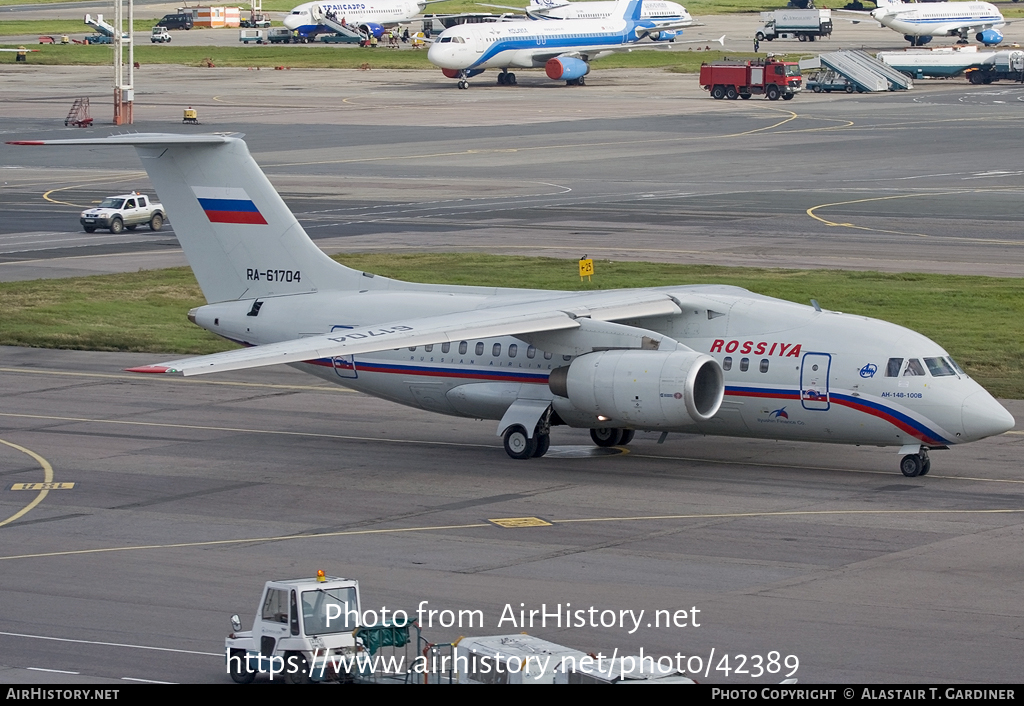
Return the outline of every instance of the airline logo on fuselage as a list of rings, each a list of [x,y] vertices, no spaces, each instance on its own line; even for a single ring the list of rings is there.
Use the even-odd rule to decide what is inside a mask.
[[[267,222],[244,189],[228,187],[191,187],[210,223],[267,225]]]
[[[787,357],[800,357],[803,344],[780,343],[782,342],[750,341],[716,339],[710,349],[710,353],[733,353]]]

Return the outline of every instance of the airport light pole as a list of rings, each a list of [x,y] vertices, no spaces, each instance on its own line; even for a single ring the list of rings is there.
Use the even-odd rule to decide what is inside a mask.
[[[127,16],[128,29],[126,38],[124,28],[124,0],[114,0],[115,8],[114,35],[113,39],[114,49],[114,125],[133,124],[134,77],[134,0],[127,0],[128,9]],[[128,56],[127,69],[124,65],[123,49],[126,43],[128,47]]]

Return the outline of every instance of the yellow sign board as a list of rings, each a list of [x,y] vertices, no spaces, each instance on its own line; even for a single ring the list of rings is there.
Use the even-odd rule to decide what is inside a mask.
[[[528,527],[551,526],[553,524],[537,517],[519,517],[515,518],[502,518],[490,519],[489,522],[504,528],[517,528]]]
[[[584,277],[591,278],[594,273],[594,269],[593,260],[588,258],[579,260],[579,271],[581,282]]]
[[[74,489],[75,482],[36,482],[34,483],[14,483],[11,487],[11,491],[25,490],[34,491],[51,490]]]

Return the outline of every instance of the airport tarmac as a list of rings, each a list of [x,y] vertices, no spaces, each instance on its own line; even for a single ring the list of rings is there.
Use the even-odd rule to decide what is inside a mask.
[[[433,71],[256,70],[147,65],[137,72],[136,131],[235,131],[245,133],[251,150],[312,237],[326,250],[453,250],[657,260],[732,265],[839,268],[1023,276],[1024,268],[1019,130],[1024,87],[1009,82],[977,87],[960,80],[921,81],[910,92],[867,95],[801,94],[794,101],[713,101],[691,75],[639,70],[596,70],[584,88],[566,88],[534,72],[521,72],[518,88],[497,87],[485,73],[465,92]],[[0,154],[0,280],[25,279],[183,264],[170,229],[156,235],[142,229],[117,236],[79,231],[78,213],[104,196],[150,186],[132,149],[2,147]],[[96,67],[27,67],[8,75],[3,139],[58,139],[114,133],[116,128],[68,129],[62,123],[74,96],[92,95],[92,114],[101,122],[110,108],[107,70]],[[182,109],[196,107],[202,125],[182,126]]]
[[[249,624],[264,580],[324,571],[360,579],[365,608],[481,610],[485,626],[423,627],[430,641],[524,631],[583,650],[695,656],[714,664],[699,681],[741,686],[782,681],[779,672],[756,679],[716,671],[723,655],[796,655],[800,682],[1007,682],[1019,680],[1019,575],[1022,547],[1020,446],[1024,430],[935,454],[930,476],[908,480],[898,472],[895,450],[728,439],[640,434],[628,454],[595,456],[586,431],[556,429],[548,457],[524,463],[508,460],[491,423],[436,416],[342,390],[286,368],[186,380],[121,372],[161,356],[0,348],[0,585],[7,609],[0,618],[0,682],[122,680],[226,682],[221,650],[232,612]],[[137,71],[136,131],[239,131],[312,237],[326,250],[457,250],[725,264],[1023,275],[1019,85],[932,81],[902,95],[801,95],[788,103],[712,101],[687,74],[597,69],[583,89],[569,89],[524,71],[517,89],[498,88],[486,73],[466,92],[432,72],[209,69],[147,66]],[[0,146],[0,280],[52,277],[183,264],[171,231],[88,238],[77,227],[77,212],[102,196],[149,185],[132,150]],[[6,75],[3,139],[50,139],[114,133],[109,125],[80,131],[62,126],[73,97],[90,94],[98,120],[109,107],[109,69],[27,66]],[[700,610],[697,628],[630,628],[498,625],[504,609],[522,605],[606,610]],[[48,478],[75,486],[46,493],[8,489]],[[180,125],[181,109],[191,103],[201,111],[199,128]],[[533,527],[501,527],[501,518],[538,518]],[[1024,402],[1007,401],[1016,418],[1024,420]]]
[[[28,512],[0,527],[5,607],[0,623],[0,681],[119,680],[226,682],[221,651],[232,612],[250,624],[264,580],[325,572],[361,580],[363,608],[481,610],[485,625],[423,628],[425,638],[438,643],[466,635],[527,633],[588,651],[696,656],[715,664],[699,681],[743,686],[781,681],[778,672],[758,679],[715,671],[723,656],[796,655],[799,682],[1003,682],[1019,680],[1018,627],[1024,617],[1017,590],[1024,523],[1019,455],[1024,430],[934,454],[931,475],[909,480],[898,473],[895,450],[671,435],[661,446],[655,434],[639,434],[628,454],[595,456],[586,431],[556,428],[550,455],[527,463],[508,459],[490,422],[455,419],[404,408],[334,387],[284,367],[201,379],[130,375],[122,368],[153,361],[155,356],[0,348],[0,472],[3,476],[0,523],[24,509],[38,493],[7,490],[19,482],[75,483],[72,489],[53,490]],[[508,604],[517,617],[521,606],[646,611],[639,628],[498,624]],[[693,610],[699,626],[646,628],[654,610]],[[502,527],[502,518],[537,518],[533,527]],[[1024,403],[1007,402],[1019,420],[1024,418]]]

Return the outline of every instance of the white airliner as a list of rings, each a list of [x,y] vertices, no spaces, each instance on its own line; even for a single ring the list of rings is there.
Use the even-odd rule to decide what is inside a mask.
[[[961,43],[966,43],[973,32],[977,41],[987,46],[999,44],[1004,37],[996,28],[1005,26],[1005,20],[997,8],[989,2],[960,2],[906,3],[895,0],[877,0],[878,8],[867,13],[881,24],[899,33],[914,46],[921,46],[927,43],[935,36],[958,36]],[[841,10],[836,12],[855,12]]]
[[[508,68],[544,68],[548,77],[554,80],[563,80],[572,85],[583,85],[590,70],[589,62],[615,52],[655,48],[670,48],[666,42],[638,44],[644,38],[663,39],[692,23],[690,16],[666,20],[641,19],[641,0],[617,0],[611,13],[604,18],[537,21],[528,19],[481,24],[465,24],[445,29],[428,50],[428,60],[442,69],[445,76],[459,79],[458,88],[468,88],[470,78],[489,68],[502,69],[497,82],[501,85],[517,85],[516,77]],[[724,36],[717,41],[724,45]]]
[[[134,145],[164,206],[174,215],[175,232],[209,304],[188,312],[191,322],[248,348],[145,366],[132,371],[192,375],[286,363],[329,381],[405,405],[456,416],[497,420],[507,454],[517,459],[543,456],[554,426],[589,428],[597,445],[628,444],[637,430],[898,447],[902,472],[910,477],[929,472],[928,451],[1004,433],[1015,425],[1012,416],[977,383],[967,376],[940,345],[911,330],[886,322],[771,298],[732,286],[688,285],[590,292],[549,291],[408,283],[346,268],[330,259],[311,241],[238,137],[227,135],[130,134],[109,137],[12,143],[35,145]]]
[[[563,0],[532,0],[528,7],[520,7],[479,3],[485,6],[513,10],[524,13],[530,18],[540,20],[589,19],[602,19],[610,16],[613,12],[616,4],[614,0],[604,0],[576,2],[567,2]],[[692,26],[693,19],[682,5],[666,0],[642,0],[641,20],[680,20],[691,23],[685,26]]]
[[[357,2],[327,1],[321,2],[308,2],[295,7],[282,21],[285,27],[296,32],[300,38],[307,39],[317,35],[335,31],[323,22],[328,13],[337,18],[337,22],[359,29],[365,35],[372,33],[379,37],[385,28],[409,21],[424,11],[424,7],[445,0],[369,0]]]

